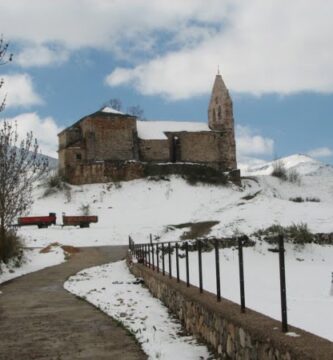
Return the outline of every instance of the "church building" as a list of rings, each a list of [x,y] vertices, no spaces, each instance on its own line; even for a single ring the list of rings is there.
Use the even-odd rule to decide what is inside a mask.
[[[222,172],[231,172],[237,169],[233,111],[232,100],[221,75],[217,74],[215,80],[208,109],[208,122],[148,121],[140,121],[136,117],[121,112],[109,107],[105,107],[95,113],[85,116],[59,134],[59,172],[69,183],[78,184],[105,182],[115,180],[128,180],[143,177],[145,173],[144,169],[147,164],[194,164],[211,167]]]

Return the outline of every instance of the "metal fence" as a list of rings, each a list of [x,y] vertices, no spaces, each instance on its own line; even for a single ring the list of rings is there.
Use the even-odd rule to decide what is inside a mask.
[[[186,286],[191,287],[191,273],[189,265],[189,250],[197,252],[198,260],[198,271],[199,292],[203,294],[202,257],[203,248],[208,242],[213,244],[213,250],[215,254],[216,298],[219,303],[221,299],[220,254],[220,250],[223,246],[224,240],[217,239],[211,240],[178,241],[166,242],[153,242],[150,234],[150,242],[137,244],[129,236],[129,249],[138,262],[163,275],[180,282],[179,259],[180,257],[179,250],[185,251]],[[284,239],[283,235],[278,235],[278,242],[279,263],[280,283],[281,309],[282,332],[288,332],[287,311],[286,289],[285,270],[285,256]],[[238,237],[236,244],[238,252],[239,276],[240,302],[240,312],[246,313],[245,296],[244,263],[243,250],[245,237]],[[171,255],[175,251],[176,262],[175,277],[173,277],[173,272]],[[168,272],[166,270],[165,257],[167,254]]]

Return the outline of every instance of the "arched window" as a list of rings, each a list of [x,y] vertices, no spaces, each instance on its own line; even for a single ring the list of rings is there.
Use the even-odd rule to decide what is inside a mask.
[[[213,123],[216,123],[216,113],[214,108],[213,111]]]
[[[218,120],[221,120],[222,118],[221,106],[219,106],[218,109]]]

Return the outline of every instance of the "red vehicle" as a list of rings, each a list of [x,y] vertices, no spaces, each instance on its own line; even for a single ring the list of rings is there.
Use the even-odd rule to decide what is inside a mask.
[[[98,221],[98,217],[96,216],[67,216],[63,215],[63,226],[80,226],[80,228],[85,228],[90,226],[90,223],[97,223]]]
[[[18,220],[18,226],[22,226],[37,225],[39,229],[40,228],[46,228],[51,225],[55,225],[56,223],[56,214],[54,213],[49,213],[49,216],[39,216],[19,217]]]

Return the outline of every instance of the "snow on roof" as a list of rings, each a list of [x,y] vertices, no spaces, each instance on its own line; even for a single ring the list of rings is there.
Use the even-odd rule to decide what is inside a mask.
[[[188,122],[166,121],[137,121],[137,125],[138,137],[142,139],[150,139],[154,140],[163,139],[167,139],[165,132],[177,132],[186,131],[190,132],[203,131],[210,131],[207,123],[199,122]]]
[[[101,112],[109,113],[120,114],[124,114],[124,113],[113,108],[108,106],[107,106],[103,108],[102,107]]]

